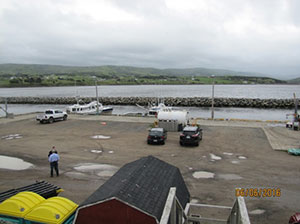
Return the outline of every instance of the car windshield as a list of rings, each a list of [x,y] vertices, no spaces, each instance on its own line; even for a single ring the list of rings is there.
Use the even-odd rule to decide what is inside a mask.
[[[197,133],[198,132],[192,131],[184,131],[183,134],[186,135],[193,135]]]
[[[162,136],[163,133],[159,131],[150,131],[149,135],[152,136]]]

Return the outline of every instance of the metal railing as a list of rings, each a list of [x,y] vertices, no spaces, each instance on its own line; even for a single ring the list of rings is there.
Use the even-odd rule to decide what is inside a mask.
[[[176,189],[175,187],[171,187],[169,191],[169,194],[167,199],[166,202],[162,216],[160,220],[160,224],[185,224],[187,219],[186,214],[185,216],[184,210],[181,205],[176,196]]]
[[[168,198],[167,198],[162,216],[159,224],[250,224],[250,221],[244,198],[242,197],[237,197],[232,207],[228,206],[224,206],[207,204],[203,204],[187,203],[184,211],[181,205],[176,196],[176,187],[171,187],[169,193]],[[191,214],[191,208],[202,208],[218,210],[217,209],[227,210],[228,214],[228,219],[222,219],[214,217],[205,217],[200,214]]]
[[[9,118],[13,118],[14,116],[14,114],[13,113],[9,113],[8,111],[7,102],[7,98],[4,99],[5,108],[4,108],[0,106],[0,110],[3,110],[4,111],[6,116],[4,117]]]

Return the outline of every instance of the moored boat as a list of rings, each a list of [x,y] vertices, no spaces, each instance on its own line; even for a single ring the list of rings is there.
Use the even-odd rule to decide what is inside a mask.
[[[80,114],[90,114],[92,115],[106,113],[112,113],[113,109],[112,107],[108,106],[103,106],[100,102],[94,101],[91,102],[87,104],[80,104],[78,101],[78,103],[68,107],[66,108],[67,113]]]

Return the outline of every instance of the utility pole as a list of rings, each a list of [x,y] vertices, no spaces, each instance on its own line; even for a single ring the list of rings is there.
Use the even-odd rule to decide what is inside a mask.
[[[212,83],[212,103],[211,110],[212,108],[211,115],[211,119],[214,120],[214,92],[215,78],[214,80],[215,76],[213,74],[211,77],[213,82]]]
[[[8,114],[7,110],[8,110],[7,102],[7,98],[5,98],[5,108],[6,118],[8,118]]]

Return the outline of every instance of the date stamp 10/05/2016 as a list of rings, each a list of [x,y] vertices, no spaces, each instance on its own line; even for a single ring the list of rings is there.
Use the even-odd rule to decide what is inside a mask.
[[[236,198],[237,197],[280,197],[281,195],[281,189],[279,188],[237,188],[235,191]]]

